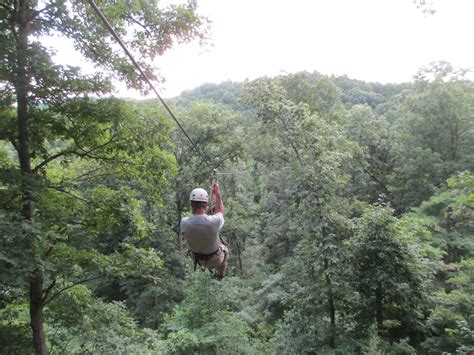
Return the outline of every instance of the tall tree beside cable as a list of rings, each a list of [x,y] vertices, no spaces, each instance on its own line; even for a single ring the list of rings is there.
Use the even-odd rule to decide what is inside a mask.
[[[17,153],[21,178],[19,208],[23,221],[21,225],[23,235],[28,241],[32,265],[28,276],[31,324],[35,352],[42,354],[49,353],[43,322],[43,310],[48,293],[55,285],[46,286],[44,280],[43,250],[37,246],[41,243],[41,236],[36,236],[31,226],[36,214],[41,213],[35,205],[35,191],[41,184],[41,169],[70,151],[50,153],[45,149],[44,140],[46,134],[54,141],[54,136],[63,138],[64,132],[54,131],[57,115],[69,97],[85,98],[89,95],[104,95],[113,92],[112,78],[121,78],[130,87],[146,92],[149,86],[143,85],[143,79],[126,58],[86,2],[57,0],[42,1],[24,0],[5,0],[0,4],[0,41],[3,53],[0,59],[0,102],[2,113],[2,128],[0,139],[9,141]],[[194,0],[182,5],[171,5],[166,8],[159,8],[158,1],[130,2],[100,1],[99,5],[116,32],[120,34],[131,51],[137,54],[141,66],[149,78],[161,81],[154,71],[150,61],[170,48],[176,43],[198,40],[202,43],[206,40],[207,20],[197,14],[197,4]],[[97,73],[87,76],[83,75],[78,68],[59,65],[54,62],[54,51],[46,45],[58,37],[70,39],[79,52],[96,66]],[[51,111],[49,117],[38,115],[38,108],[46,107]],[[13,118],[3,113],[16,111]]]

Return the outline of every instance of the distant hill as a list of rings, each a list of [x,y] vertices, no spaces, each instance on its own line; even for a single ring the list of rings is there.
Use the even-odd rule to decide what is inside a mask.
[[[383,104],[387,102],[396,95],[412,87],[413,83],[390,84],[385,84],[369,82],[349,78],[345,75],[341,76],[325,76],[315,72],[312,73],[303,72],[295,74],[290,74],[286,76],[279,76],[276,78],[282,81],[289,76],[301,76],[311,84],[311,82],[315,83],[322,78],[330,81],[337,87],[340,92],[340,99],[346,108],[359,104],[366,104],[370,106],[375,110],[384,111]],[[207,83],[200,86],[194,89],[185,91],[173,101],[180,106],[186,106],[194,101],[201,100],[228,105],[233,109],[239,111],[246,111],[245,107],[241,104],[239,100],[243,91],[245,82],[238,82],[226,81],[219,84]]]
[[[200,100],[209,101],[216,103],[221,103],[229,106],[235,110],[239,111],[243,111],[244,107],[238,102],[243,90],[244,84],[230,81],[226,81],[219,84],[214,84],[210,83],[204,84],[192,90],[184,91],[180,96],[176,98],[176,104],[185,106],[194,101]]]

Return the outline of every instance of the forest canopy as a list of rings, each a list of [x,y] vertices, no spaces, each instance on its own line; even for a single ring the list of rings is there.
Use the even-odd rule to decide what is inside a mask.
[[[433,63],[417,72],[413,82],[400,84],[371,83],[343,76],[329,76],[316,72],[299,72],[247,81],[205,85],[183,93],[168,103],[206,159],[205,163],[157,100],[128,100],[111,97],[112,77],[119,77],[131,87],[144,87],[141,78],[115,47],[85,3],[5,1],[0,5],[0,42],[4,51],[0,59],[0,354],[44,353],[288,354],[383,353],[395,354],[474,353],[474,174],[474,83],[465,77],[465,71],[445,62]],[[126,35],[128,45],[145,59],[161,54],[175,43],[206,39],[208,21],[197,14],[195,1],[159,10],[147,2],[134,2],[131,8],[109,0],[100,3],[116,30]],[[231,250],[228,276],[219,283],[206,272],[194,271],[178,229],[181,218],[189,214],[189,192],[196,186],[208,187],[213,176],[207,165],[217,169],[226,209],[222,238]],[[82,75],[80,68],[57,65],[39,37],[57,34],[71,38],[82,55],[103,68],[95,75]]]

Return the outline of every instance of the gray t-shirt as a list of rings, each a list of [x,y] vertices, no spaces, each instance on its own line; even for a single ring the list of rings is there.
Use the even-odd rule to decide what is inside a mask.
[[[184,236],[191,250],[196,253],[209,254],[215,252],[220,244],[219,235],[220,230],[224,224],[224,218],[222,213],[217,213],[213,215],[192,215],[181,220],[180,227],[181,234]]]

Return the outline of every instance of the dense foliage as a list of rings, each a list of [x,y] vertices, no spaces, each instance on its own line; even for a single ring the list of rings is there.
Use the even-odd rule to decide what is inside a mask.
[[[107,39],[84,3],[5,1],[0,8],[1,42],[4,49],[0,71],[0,354],[44,353],[295,354],[317,353],[430,354],[474,352],[474,144],[474,85],[448,63],[436,63],[419,71],[413,83],[388,85],[304,72],[239,83],[209,84],[185,93],[169,103],[211,166],[217,168],[224,196],[226,222],[221,236],[231,249],[229,275],[219,283],[206,272],[194,272],[178,229],[180,219],[189,212],[187,195],[194,186],[208,187],[212,173],[155,100],[135,102],[109,97],[110,82],[104,75],[122,75],[130,86],[140,86],[140,80]],[[195,3],[159,11],[143,2],[133,2],[133,12],[115,2],[101,1],[109,18],[143,57],[162,53],[176,41],[205,37],[205,21],[195,14]],[[40,37],[56,33],[71,37],[86,57],[106,67],[94,77],[84,77],[78,69],[53,64],[50,51],[43,45]],[[151,33],[129,24],[144,21]]]

